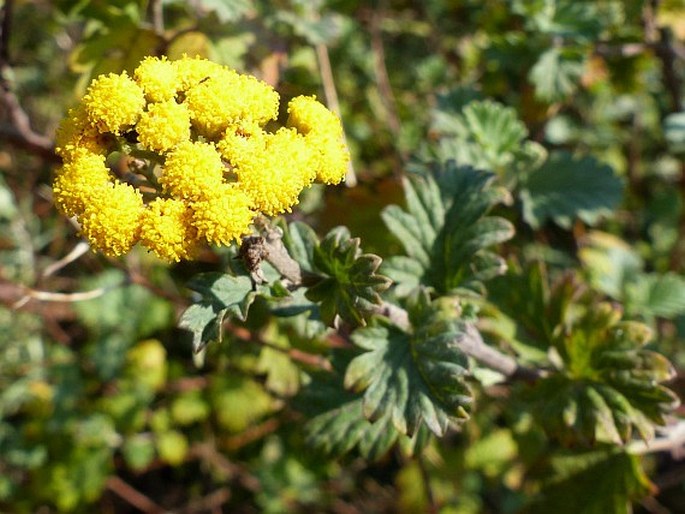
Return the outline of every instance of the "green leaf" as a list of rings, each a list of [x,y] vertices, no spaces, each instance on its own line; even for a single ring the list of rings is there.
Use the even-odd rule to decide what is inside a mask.
[[[314,250],[318,244],[318,237],[312,228],[305,223],[296,221],[288,224],[281,218],[279,221],[279,226],[283,232],[282,241],[288,252],[291,257],[298,262],[302,270],[312,272],[314,268],[313,260]]]
[[[405,293],[418,282],[443,294],[464,289],[481,291],[483,282],[501,273],[506,269],[503,259],[486,248],[512,238],[514,231],[513,226],[503,218],[487,216],[487,212],[495,205],[508,197],[506,190],[490,185],[492,175],[466,167],[457,167],[451,160],[428,172],[422,167],[422,173],[412,175],[403,182],[407,206],[406,212],[397,206],[389,206],[382,213],[383,222],[402,244],[408,257],[391,259],[386,272],[399,284],[395,291]]]
[[[328,14],[320,15],[317,13],[310,15],[282,10],[276,11],[276,18],[280,21],[286,23],[291,26],[296,34],[305,39],[310,45],[327,44],[339,37],[342,32],[344,22],[344,18],[337,14]]]
[[[573,451],[555,452],[547,465],[538,472],[542,477],[542,490],[525,512],[533,513],[548,512],[563,514],[607,514],[628,514],[632,512],[631,501],[637,500],[653,492],[653,486],[645,474],[639,457],[630,455],[615,448],[603,448],[584,452]]]
[[[100,377],[104,380],[110,380],[116,377],[121,371],[127,349],[135,342],[167,327],[173,318],[173,311],[168,301],[154,295],[147,289],[139,285],[125,284],[126,277],[120,270],[110,270],[84,281],[83,288],[89,290],[104,288],[107,292],[99,297],[87,301],[74,303],[74,308],[82,322],[87,326],[95,344],[86,350],[86,354],[95,366]],[[127,323],[121,323],[124,318]]]
[[[584,56],[578,52],[568,48],[552,47],[545,51],[534,66],[530,69],[529,78],[535,88],[536,97],[550,103],[563,101],[571,95],[577,88],[584,69]]]
[[[515,325],[513,337],[497,333],[509,345],[513,345],[521,354],[530,354],[529,349],[540,350],[545,356],[556,328],[564,318],[567,308],[575,293],[573,285],[568,279],[556,283],[553,288],[549,286],[546,268],[539,262],[523,270],[514,265],[510,266],[506,274],[491,281],[489,285],[489,298],[499,309],[498,316],[506,315]]]
[[[216,340],[221,341],[221,328],[225,315],[231,315],[245,321],[250,307],[257,295],[251,278],[246,274],[234,276],[229,274],[214,272],[197,275],[188,283],[188,287],[201,294],[201,301],[192,305],[182,314],[179,327],[190,331],[193,335],[193,348],[196,353],[201,351],[209,342]]]
[[[178,397],[174,398],[173,402],[170,409],[171,416],[175,423],[181,426],[190,425],[204,420],[209,416],[210,412],[209,406],[207,401],[203,396],[201,392],[197,390],[189,390],[181,393]]]
[[[433,114],[437,122],[432,128],[441,134],[438,154],[441,160],[453,159],[460,164],[492,171],[515,183],[517,172],[523,172],[540,164],[546,155],[545,149],[535,142],[527,141],[528,131],[524,124],[519,120],[515,110],[492,101],[474,101],[465,106],[460,113],[451,114],[438,110]]]
[[[647,274],[640,274],[633,277],[626,287],[626,305],[630,312],[646,317],[657,316],[668,318],[673,318],[679,315],[685,314],[685,278],[674,273],[660,274],[653,273]]]
[[[346,227],[338,227],[327,234],[313,252],[313,264],[316,272],[324,276],[321,280],[306,291],[306,298],[319,304],[321,318],[327,325],[332,325],[337,314],[345,321],[357,325],[365,325],[365,315],[372,310],[373,306],[381,303],[380,293],[389,287],[390,281],[387,277],[376,274],[381,262],[380,257],[372,254],[363,254],[359,246],[360,242],[358,238],[352,239]]]
[[[257,366],[257,372],[266,374],[265,386],[267,390],[275,393],[280,397],[290,397],[296,394],[300,386],[300,373],[299,368],[293,361],[288,351],[291,347],[291,339],[287,333],[279,332],[275,324],[271,324],[262,335],[263,342],[269,343],[260,350]]]
[[[349,353],[335,352],[331,361],[333,372],[314,372],[310,377],[310,381],[294,400],[295,407],[306,415],[309,419],[305,427],[307,442],[332,455],[342,455],[356,448],[363,457],[372,460],[378,460],[388,453],[391,447],[403,437],[393,426],[389,415],[373,422],[368,420],[363,413],[363,400],[360,394],[345,390],[343,386],[342,374],[349,361]]]
[[[274,410],[276,406],[273,399],[264,389],[261,384],[247,377],[236,375],[215,375],[209,387],[208,393],[212,406],[212,411],[219,426],[231,432],[241,432],[256,424],[259,420]]]
[[[590,231],[583,237],[583,247],[579,250],[578,255],[588,273],[590,283],[600,291],[618,300],[624,300],[624,289],[629,281],[642,271],[643,265],[642,260],[635,250],[623,240],[610,234],[598,231]]]
[[[138,21],[132,13],[123,11],[117,15],[102,21],[95,21],[91,20],[88,24],[88,36],[75,46],[70,56],[70,64],[75,70],[84,73],[79,82],[79,89],[84,89],[95,76],[112,72],[119,73],[123,70],[132,72],[144,57],[155,53],[155,49],[162,43],[162,38],[150,28],[142,28]]]
[[[201,351],[212,341],[221,341],[222,332],[221,328],[225,314],[225,310],[217,310],[213,305],[198,303],[188,307],[181,316],[178,327],[189,331],[193,334],[193,339],[192,343],[194,352],[197,353]]]
[[[122,447],[122,454],[128,466],[135,471],[142,471],[154,460],[155,454],[155,447],[152,437],[148,434],[136,434],[126,439]]]
[[[513,10],[525,17],[527,24],[533,30],[556,36],[573,38],[574,41],[593,40],[597,38],[603,26],[620,20],[621,9],[609,6],[599,6],[593,3],[579,2],[568,0],[515,0]]]
[[[252,9],[252,2],[249,0],[199,0],[198,4],[199,10],[214,12],[221,23],[225,24],[238,21]]]
[[[464,380],[468,372],[468,360],[459,347],[459,338],[464,337],[464,325],[455,319],[447,317],[439,302],[430,303],[427,291],[423,290],[410,298],[408,308],[413,328],[410,333],[387,321],[379,320],[374,325],[355,331],[352,336],[353,342],[366,351],[351,362],[346,371],[345,387],[364,392],[363,411],[365,416],[373,421],[389,417],[396,429],[404,434],[413,435],[423,423],[436,435],[443,435],[451,422],[457,422],[468,417],[467,411],[470,407],[471,393]]]
[[[569,317],[557,328],[553,346],[560,359],[561,368],[559,372],[540,380],[530,392],[530,400],[533,414],[549,434],[567,444],[578,442],[592,444],[597,441],[619,444],[630,440],[634,428],[645,441],[654,435],[654,424],[664,424],[664,415],[679,405],[678,396],[659,383],[670,379],[674,374],[671,364],[661,355],[643,348],[652,336],[647,325],[636,322],[621,321],[621,313],[609,304],[592,302],[582,310]]]
[[[623,187],[621,181],[609,166],[601,164],[592,157],[574,158],[562,151],[552,154],[547,162],[524,179],[521,185],[520,197],[523,204],[524,220],[534,228],[538,228],[550,218],[562,227],[569,228],[575,219],[579,219],[591,225],[596,224],[601,216],[610,214],[621,200]]]

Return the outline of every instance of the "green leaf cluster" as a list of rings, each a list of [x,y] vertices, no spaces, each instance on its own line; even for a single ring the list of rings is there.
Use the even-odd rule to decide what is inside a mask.
[[[409,176],[404,182],[407,211],[396,205],[388,206],[382,213],[383,220],[390,231],[401,243],[407,255],[390,257],[384,263],[382,269],[395,283],[396,293],[402,297],[420,285],[431,288],[439,295],[469,290],[483,292],[483,282],[504,272],[504,260],[488,248],[511,238],[514,232],[513,226],[504,218],[486,215],[495,205],[507,199],[507,190],[490,185],[493,175],[467,167],[459,167],[452,160],[419,168],[421,172]]]

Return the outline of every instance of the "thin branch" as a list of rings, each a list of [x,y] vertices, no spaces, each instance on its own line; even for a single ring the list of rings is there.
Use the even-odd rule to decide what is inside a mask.
[[[485,366],[499,372],[509,379],[518,379],[528,381],[535,381],[543,376],[543,371],[533,368],[529,368],[521,365],[513,358],[486,344],[476,327],[472,324],[467,324],[465,331],[455,342],[465,354],[470,356]],[[302,285],[302,271],[299,265],[288,253],[282,242],[282,230],[265,227],[263,230],[265,245],[269,249],[265,259],[277,269],[295,287]],[[401,328],[407,329],[411,326],[407,312],[399,306],[384,302],[376,308],[375,312],[387,317],[395,324]]]
[[[646,42],[653,46],[656,55],[661,61],[664,84],[671,97],[673,113],[682,110],[681,91],[681,83],[675,68],[675,63],[676,59],[684,57],[678,55],[680,51],[675,49],[674,45],[675,41],[668,29],[663,27],[659,27],[657,20],[657,15],[660,3],[660,0],[650,0],[644,5],[642,18]]]
[[[4,139],[14,145],[36,154],[46,160],[57,163],[62,161],[55,153],[51,139],[43,135],[36,132],[31,128],[28,116],[21,106],[16,96],[10,89],[5,76],[7,72],[7,67],[3,65],[0,69],[0,99],[9,120],[9,124],[4,124],[0,125],[0,138]]]
[[[187,505],[179,510],[179,514],[196,514],[200,512],[221,512],[221,507],[231,499],[231,492],[229,488],[223,487],[199,499],[190,501]]]
[[[221,443],[221,448],[230,451],[236,451],[252,443],[261,439],[274,432],[279,428],[281,423],[279,419],[275,418],[271,418],[259,424],[251,426],[239,434],[229,437],[223,439]]]
[[[59,293],[47,291],[43,291],[27,288],[25,295],[11,307],[16,310],[22,307],[31,300],[36,300],[46,302],[54,302],[71,303],[89,300],[100,297],[112,290],[119,288],[123,284],[118,284],[111,286],[103,287],[88,291],[71,293]]]
[[[284,277],[294,285],[298,285],[302,283],[302,271],[299,264],[288,253],[283,244],[282,240],[283,234],[281,230],[277,228],[268,228],[264,230],[264,245],[267,250],[266,260]]]
[[[86,253],[87,253],[90,248],[89,244],[83,241],[81,241],[64,257],[48,266],[42,271],[42,278],[46,278],[52,275],[72,262],[76,260]]]
[[[163,5],[163,0],[150,0],[148,7],[149,13],[155,33],[160,36],[164,36],[164,28]]]
[[[544,373],[541,370],[520,365],[514,358],[495,349],[484,342],[480,333],[473,324],[467,324],[465,333],[457,342],[463,352],[472,357],[483,365],[491,369],[499,372],[509,379],[524,380],[524,381],[533,382],[543,377]]]
[[[147,514],[160,514],[167,511],[141,492],[137,490],[117,476],[112,476],[107,481],[107,488],[131,505],[136,508]]]
[[[327,46],[322,43],[315,45],[315,48],[323,85],[327,106],[338,115],[342,123],[342,116],[334,80]],[[352,160],[348,161],[348,168],[345,179],[345,185],[348,187],[354,187],[358,183],[356,174]],[[343,130],[343,137],[345,145],[348,146],[345,133]]]
[[[49,161],[60,162],[59,158],[54,152],[53,145],[51,139],[34,131],[31,127],[29,117],[20,104],[16,96],[11,89],[8,78],[10,67],[9,47],[11,28],[13,1],[6,0],[0,11],[0,31],[0,103],[4,108],[9,123],[0,125],[0,137],[19,147],[36,154]]]
[[[400,119],[397,110],[396,100],[390,82],[386,64],[386,60],[384,46],[382,38],[381,25],[384,13],[380,10],[375,10],[371,16],[370,30],[374,69],[380,95],[381,101],[385,110],[386,118],[388,126],[394,137],[398,137],[401,129]]]

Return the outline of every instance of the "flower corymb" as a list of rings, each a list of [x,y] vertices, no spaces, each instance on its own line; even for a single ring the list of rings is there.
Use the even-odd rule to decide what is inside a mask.
[[[53,188],[56,205],[65,215],[77,217],[83,235],[95,249],[111,256],[123,255],[139,242],[165,261],[191,260],[202,244],[228,245],[249,233],[253,218],[259,214],[271,216],[290,211],[302,190],[316,181],[335,185],[344,179],[349,159],[339,118],[312,96],[299,96],[289,102],[286,126],[278,126],[279,94],[268,84],[205,59],[185,57],[175,61],[147,56],[133,73],[109,74],[93,79],[80,104],[70,110],[57,132],[57,151],[64,163],[56,172]],[[116,174],[106,164],[115,165]]]

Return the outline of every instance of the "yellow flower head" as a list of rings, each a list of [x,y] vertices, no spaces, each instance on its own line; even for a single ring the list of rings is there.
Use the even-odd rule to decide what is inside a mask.
[[[349,159],[339,118],[313,97],[301,96],[289,102],[287,126],[272,131],[279,109],[279,95],[271,86],[255,78],[201,58],[184,57],[175,61],[154,57],[145,58],[129,77],[127,73],[102,75],[91,82],[80,104],[70,111],[56,134],[57,151],[65,163],[56,171],[53,189],[56,206],[69,216],[76,216],[93,248],[112,256],[124,254],[139,241],[163,260],[192,259],[202,242],[227,246],[249,232],[253,217],[260,213],[274,215],[292,210],[302,190],[316,180],[333,185],[343,180]],[[129,169],[140,189],[114,181],[105,163],[114,151],[128,157]],[[140,191],[146,191],[146,204]]]
[[[342,136],[342,127],[338,117],[317,100],[315,96],[299,96],[292,99],[288,105],[288,115],[287,126],[295,128],[302,134],[306,135],[312,132],[321,132],[335,136]]]
[[[105,165],[105,158],[100,155],[94,154],[85,148],[78,148],[73,151],[70,160],[66,161],[64,165],[57,170],[53,187],[53,197],[56,205],[62,212],[71,217],[83,211],[85,207],[93,198],[97,198],[105,194],[110,183],[110,176],[109,171]]]
[[[172,99],[159,103],[149,104],[147,111],[143,113],[136,127],[140,143],[146,148],[163,154],[180,143],[190,139],[190,117],[189,112],[185,104],[179,104]]]
[[[223,175],[225,168],[218,153],[213,144],[197,142],[186,141],[177,145],[167,156],[162,174],[159,181],[165,192],[177,198],[188,200],[198,200],[204,198],[223,183]]]
[[[72,158],[73,154],[82,149],[86,149],[93,154],[107,154],[107,135],[99,133],[95,126],[89,120],[88,115],[83,105],[79,105],[69,110],[66,117],[60,124],[56,132],[55,139],[56,153],[64,160],[68,160]]]
[[[197,57],[192,58],[184,55],[180,60],[170,61],[176,72],[178,80],[178,87],[180,91],[185,91],[214,75],[222,73],[226,70],[223,66],[203,58]]]
[[[193,203],[194,214],[193,219],[193,224],[197,228],[199,235],[212,244],[219,245],[229,245],[234,241],[238,241],[240,237],[248,233],[250,224],[256,213],[252,208],[251,199],[235,184],[224,184],[204,200]]]
[[[152,102],[162,102],[174,98],[177,92],[181,87],[181,80],[177,72],[177,68],[164,56],[160,58],[156,57],[147,57],[139,64],[134,73],[134,77],[136,81],[142,88],[147,99]]]
[[[220,72],[213,74],[187,91],[185,101],[191,113],[191,118],[195,127],[204,134],[210,137],[220,136],[229,125],[239,120],[248,120],[263,124],[277,116],[279,103],[278,94],[267,84],[250,76],[241,75],[229,69],[225,69]]]
[[[349,152],[343,141],[338,137],[331,136],[314,132],[310,132],[306,137],[308,143],[315,149],[316,159],[315,157],[316,181],[327,184],[337,184],[344,180],[348,169],[350,158]]]
[[[217,144],[217,148],[224,159],[231,164],[259,158],[266,150],[267,133],[254,121],[249,120],[233,123],[227,127],[222,138]]]
[[[300,96],[291,100],[288,105],[288,116],[287,126],[295,128],[307,138],[309,144],[316,149],[316,180],[328,184],[338,184],[344,179],[350,158],[349,153],[344,143],[344,135],[342,125],[338,117],[330,111],[313,96]]]
[[[172,198],[165,199],[157,198],[148,205],[141,217],[141,243],[152,251],[161,259],[168,261],[176,261],[193,258],[198,249],[199,245],[197,229],[192,225],[193,217],[193,211],[186,202]]]
[[[130,185],[119,183],[107,185],[106,194],[97,195],[86,204],[83,211],[78,217],[83,235],[89,242],[93,248],[109,256],[118,256],[129,252],[138,241],[140,236],[140,222],[144,207],[141,194]]]
[[[111,132],[118,135],[136,123],[145,105],[145,98],[142,88],[128,76],[125,71],[121,74],[110,74],[101,76],[93,80],[82,100],[90,121],[100,132]]]
[[[282,128],[274,134],[265,135],[265,151],[260,154],[247,154],[236,156],[232,163],[241,187],[251,199],[257,209],[270,216],[285,212],[290,212],[292,206],[297,203],[300,192],[314,180],[314,155],[305,138],[292,129]]]

